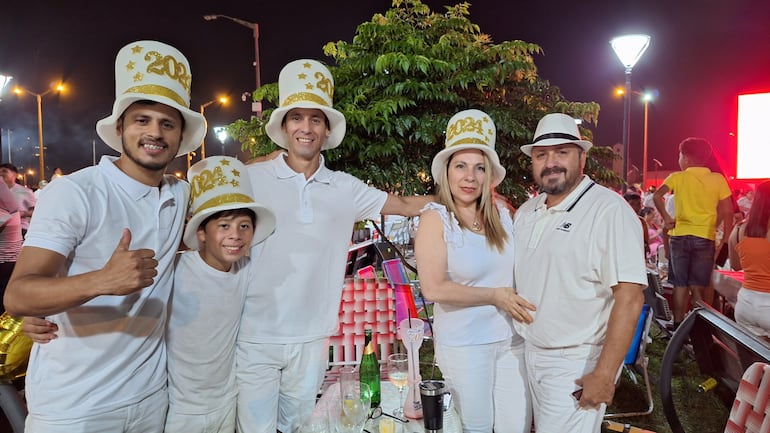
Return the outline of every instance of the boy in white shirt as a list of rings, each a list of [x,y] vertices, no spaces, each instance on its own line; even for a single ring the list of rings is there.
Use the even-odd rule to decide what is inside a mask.
[[[274,231],[275,218],[272,212],[254,200],[246,169],[240,161],[231,157],[215,156],[201,161],[189,169],[188,178],[191,184],[191,200],[190,209],[193,214],[186,227],[183,240],[191,250],[178,254],[177,258],[166,341],[168,352],[169,407],[165,432],[223,432],[232,433],[235,429],[236,388],[235,381],[235,342],[250,274],[247,254],[252,246],[262,241]]]

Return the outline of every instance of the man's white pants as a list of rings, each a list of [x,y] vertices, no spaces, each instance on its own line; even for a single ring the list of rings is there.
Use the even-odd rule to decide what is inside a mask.
[[[25,427],[25,432],[30,433],[136,433],[157,433],[163,431],[168,405],[168,390],[164,387],[137,403],[132,405],[100,414],[64,421],[46,421],[30,415],[26,418]]]
[[[603,403],[598,409],[579,408],[577,401],[571,394],[579,388],[574,381],[593,371],[603,347],[595,345],[584,345],[560,349],[542,349],[527,343],[525,352],[526,356],[526,366],[534,411],[535,429],[538,433],[599,433],[606,407]]]
[[[438,364],[448,385],[462,422],[464,433],[489,433],[493,431],[497,433],[529,433],[531,429],[531,407],[524,363],[524,342],[512,346],[511,340],[488,344],[461,346],[436,345],[436,355]]]
[[[277,429],[285,433],[292,433],[302,421],[312,413],[328,362],[329,339],[325,338],[305,343],[291,344],[271,344],[238,342],[236,353],[238,395],[237,412],[237,432],[242,433],[275,433]]]

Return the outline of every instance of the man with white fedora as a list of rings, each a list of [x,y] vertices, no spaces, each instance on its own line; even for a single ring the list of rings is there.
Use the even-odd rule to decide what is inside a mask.
[[[642,290],[647,281],[642,236],[638,217],[619,194],[597,184],[583,173],[591,142],[582,139],[574,119],[566,114],[546,114],[538,124],[532,143],[520,147],[523,153],[531,157],[533,177],[542,192],[525,203],[517,210],[514,218],[515,284],[519,294],[537,307],[533,323],[513,322],[525,342],[526,365],[532,397],[536,430],[548,432],[562,431],[592,433],[599,432],[606,406],[612,401],[616,381],[634,333],[643,302]]]
[[[207,128],[203,116],[189,108],[191,76],[188,60],[177,49],[160,42],[146,40],[129,43],[118,52],[115,65],[116,98],[111,115],[97,123],[97,133],[109,146],[121,153],[119,157],[103,156],[98,166],[85,168],[48,185],[41,196],[5,298],[6,309],[16,315],[46,317],[47,321],[33,330],[41,334],[49,330],[50,343],[33,345],[26,381],[26,393],[29,411],[26,423],[26,432],[162,432],[167,409],[165,328],[173,275],[173,259],[180,243],[189,194],[189,184],[163,172],[174,158],[198,148]]]
[[[332,107],[334,83],[330,70],[316,60],[296,60],[286,65],[279,74],[279,106],[272,113],[266,127],[267,134],[276,144],[289,152],[274,159],[249,165],[248,170],[257,200],[268,204],[276,215],[276,232],[255,248],[252,254],[256,278],[249,289],[238,339],[238,427],[240,432],[291,433],[312,411],[328,360],[328,340],[336,331],[348,249],[354,223],[383,214],[417,215],[431,197],[398,197],[371,187],[349,174],[327,169],[320,151],[337,147],[345,136],[345,116]]]
[[[198,162],[189,169],[187,177],[191,185],[191,216],[184,231],[183,242],[192,249],[178,254],[175,270],[174,285],[166,338],[168,347],[169,408],[165,429],[166,433],[204,433],[211,432],[234,433],[236,426],[235,343],[248,285],[253,277],[250,270],[248,255],[251,247],[262,241],[273,232],[276,218],[267,207],[255,201],[245,166],[237,159],[224,156],[213,156]]]

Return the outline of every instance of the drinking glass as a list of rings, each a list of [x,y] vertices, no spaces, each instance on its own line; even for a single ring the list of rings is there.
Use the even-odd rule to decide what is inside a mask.
[[[333,429],[338,433],[362,433],[365,424],[368,418],[371,401],[371,390],[367,384],[359,382],[353,382],[349,388],[348,392],[333,401],[329,410],[329,419]]]
[[[393,412],[393,415],[403,419],[404,413],[403,407],[404,405],[404,390],[408,383],[408,355],[403,353],[390,354],[388,358],[388,374],[390,382],[399,389],[399,404]]]

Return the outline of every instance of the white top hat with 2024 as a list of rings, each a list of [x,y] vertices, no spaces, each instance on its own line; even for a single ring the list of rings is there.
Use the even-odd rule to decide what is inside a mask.
[[[188,170],[188,177],[191,187],[190,212],[192,216],[188,222],[184,232],[183,240],[188,247],[195,250],[199,248],[197,236],[197,231],[201,223],[208,217],[221,211],[245,208],[254,211],[256,215],[256,224],[252,244],[253,246],[266,238],[275,230],[275,215],[268,208],[254,200],[250,181],[244,164],[235,158],[224,156],[212,156],[196,163]]]
[[[185,124],[179,149],[177,156],[188,153],[199,147],[206,133],[206,120],[199,112],[190,109],[191,72],[189,64],[184,55],[175,48],[161,42],[145,40],[130,43],[121,49],[116,56],[115,68],[116,98],[111,115],[97,122],[96,129],[101,139],[112,148],[119,152],[123,152],[121,139],[116,130],[117,121],[128,107],[136,101],[147,100],[158,102],[178,109],[184,118]]]
[[[500,164],[499,157],[495,150],[496,128],[490,116],[482,111],[475,109],[460,111],[450,119],[447,125],[446,131],[445,148],[436,154],[432,162],[431,171],[434,181],[438,181],[452,154],[458,151],[468,149],[478,149],[486,154],[492,165],[492,187],[498,186],[504,178],[506,173],[505,168]]]
[[[280,106],[273,111],[265,128],[268,136],[278,145],[283,148],[287,148],[288,138],[282,129],[283,119],[287,112],[295,108],[318,109],[324,113],[329,122],[330,133],[321,150],[331,149],[339,146],[344,137],[346,128],[346,122],[343,114],[332,107],[334,88],[334,81],[329,69],[318,61],[307,59],[302,59],[288,63],[281,71],[279,75],[279,94]]]

